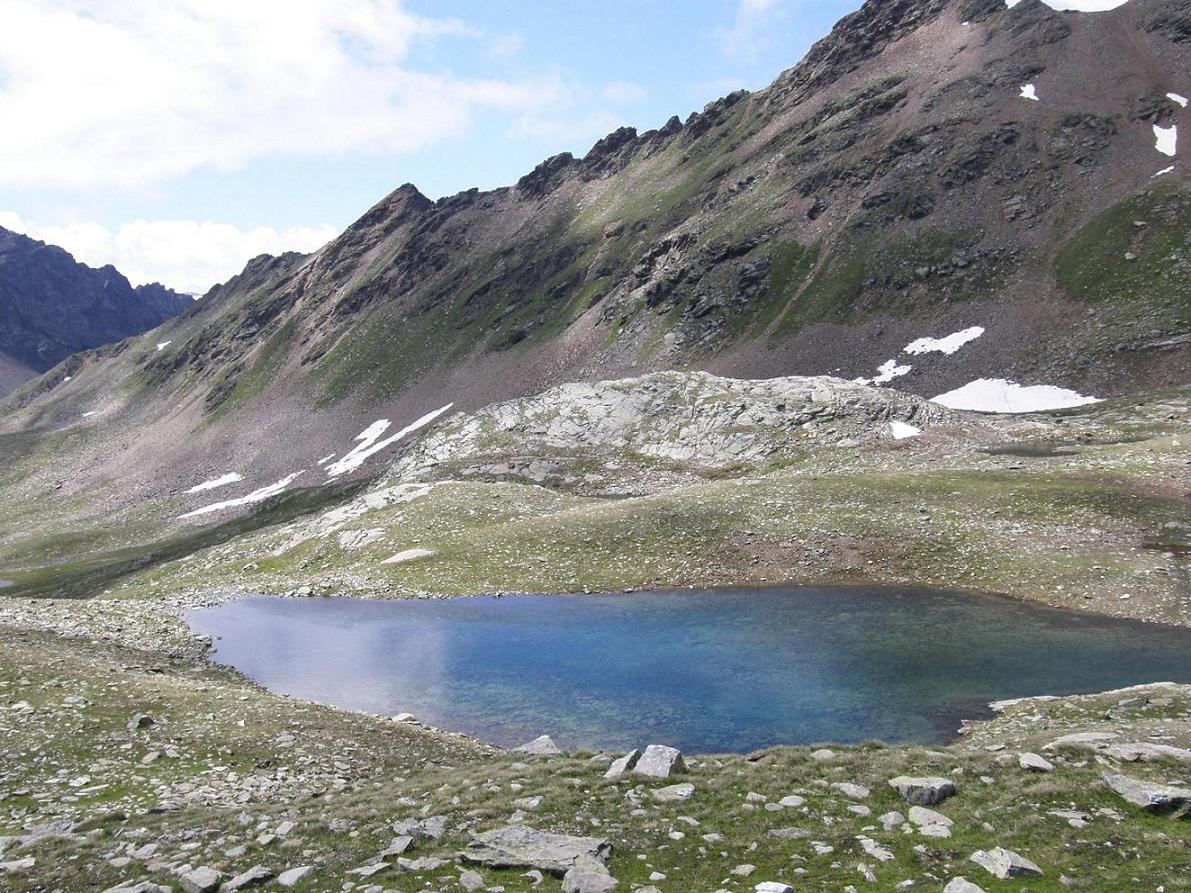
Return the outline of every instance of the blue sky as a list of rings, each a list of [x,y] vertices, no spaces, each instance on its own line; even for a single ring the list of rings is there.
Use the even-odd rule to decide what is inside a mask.
[[[0,224],[63,244],[91,265],[112,261],[137,281],[155,279],[195,292],[235,273],[254,252],[313,248],[399,184],[412,181],[430,197],[511,183],[542,159],[561,150],[581,154],[614,126],[658,127],[672,114],[684,116],[734,88],[760,89],[793,63],[860,0],[574,0],[570,2],[437,0],[3,0],[6,27],[0,34]]]

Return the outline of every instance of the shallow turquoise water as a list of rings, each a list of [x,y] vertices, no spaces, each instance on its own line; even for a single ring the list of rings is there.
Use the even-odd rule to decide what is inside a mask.
[[[218,636],[216,657],[277,692],[358,710],[389,714],[408,711],[428,723],[510,746],[546,733],[568,748],[623,748],[661,741],[695,752],[748,751],[769,745],[837,741],[936,742],[948,738],[964,716],[978,715],[987,701],[1010,697],[1087,692],[1163,680],[1191,682],[1191,630],[1107,619],[989,597],[925,590],[791,587],[777,589],[651,593],[627,595],[486,597],[416,601],[256,597],[187,615],[198,632]]]

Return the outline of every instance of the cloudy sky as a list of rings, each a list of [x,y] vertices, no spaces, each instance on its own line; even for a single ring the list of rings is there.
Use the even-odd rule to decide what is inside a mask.
[[[153,0],[0,0],[0,225],[64,246],[90,265],[114,263],[135,282],[157,281],[198,293],[236,273],[253,254],[318,248],[392,189],[408,180],[432,197],[510,183],[542,159],[565,149],[581,155],[598,138],[623,123],[649,129],[738,87],[759,88],[792,63],[858,0]]]

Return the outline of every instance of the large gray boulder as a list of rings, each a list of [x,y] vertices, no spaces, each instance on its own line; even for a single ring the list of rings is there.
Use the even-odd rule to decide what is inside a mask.
[[[917,805],[928,806],[941,802],[957,793],[957,789],[951,780],[939,777],[921,777],[899,776],[889,780],[889,785],[895,789],[906,802]]]
[[[635,749],[623,756],[614,760],[603,777],[607,780],[615,780],[620,778],[634,769],[642,756],[642,751]]]
[[[185,874],[179,880],[184,893],[213,893],[219,888],[220,872],[206,866],[200,866]]]
[[[688,783],[680,783],[658,789],[651,792],[654,799],[660,802],[672,802],[689,800],[695,795],[695,785]]]
[[[1191,750],[1170,745],[1141,742],[1134,742],[1108,745],[1103,752],[1108,756],[1128,762],[1147,762],[1161,760],[1169,760],[1187,763],[1191,763]]]
[[[984,889],[962,877],[962,876],[952,879],[944,888],[942,893],[985,893]]]
[[[611,844],[605,839],[557,834],[514,825],[475,834],[465,850],[459,854],[462,861],[492,868],[534,868],[561,877],[581,860],[592,859],[603,863],[611,853]]]
[[[598,860],[587,857],[582,857],[563,875],[562,886],[563,893],[609,893],[618,886],[618,881],[610,875],[605,866]]]
[[[1034,863],[1030,860],[1013,851],[998,847],[988,851],[980,850],[974,853],[969,857],[972,862],[984,868],[991,874],[1000,879],[1006,879],[1023,876],[1043,876],[1043,871]]]
[[[241,874],[234,877],[220,886],[220,893],[236,893],[240,890],[250,887],[262,885],[274,877],[274,872],[266,867],[257,865]]]
[[[1118,774],[1104,773],[1101,777],[1111,789],[1128,802],[1148,812],[1155,813],[1173,812],[1191,803],[1191,788],[1186,788],[1167,786]]]
[[[310,875],[314,870],[314,866],[299,866],[282,872],[278,877],[277,881],[282,887],[289,888],[296,885]]]
[[[563,752],[553,741],[548,735],[542,735],[535,739],[514,749],[515,752],[529,755],[546,756],[550,756],[561,755]]]
[[[636,774],[648,777],[663,779],[669,778],[673,774],[684,773],[686,768],[680,751],[675,748],[663,745],[651,744],[640,757],[632,771]]]
[[[1019,766],[1024,770],[1043,773],[1053,772],[1055,768],[1053,764],[1038,754],[1031,752],[1025,752],[1018,754]]]

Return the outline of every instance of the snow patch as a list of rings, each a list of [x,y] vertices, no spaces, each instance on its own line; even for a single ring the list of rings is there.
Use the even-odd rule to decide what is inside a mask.
[[[1041,0],[1044,4],[1055,10],[1060,11],[1097,12],[1112,10],[1124,5],[1129,0]],[[1006,6],[1011,8],[1017,5],[1021,0],[1006,0]]]
[[[211,504],[178,516],[182,519],[194,517],[206,514],[260,502],[268,498],[281,493],[295,480],[306,472],[302,470],[291,474],[274,483],[261,488],[239,498]]]
[[[220,477],[205,481],[185,491],[187,494],[191,494],[216,489],[231,484],[239,482],[243,480],[243,476],[237,473],[229,473]]]
[[[382,561],[381,564],[396,564],[434,556],[437,551],[420,548],[412,548],[400,552]]]
[[[1179,94],[1172,92],[1166,94],[1167,98],[1184,108],[1188,107],[1188,98]]]
[[[1156,141],[1155,148],[1158,152],[1172,157],[1176,155],[1177,139],[1177,125],[1171,125],[1170,127],[1164,128],[1156,124],[1152,126]]]
[[[1035,85],[1031,83],[1021,86],[1020,91],[1020,97],[1028,100],[1037,101],[1041,101],[1037,94]]]
[[[978,379],[959,388],[932,398],[933,402],[955,409],[995,413],[1021,413],[1069,408],[1100,402],[1098,398],[1083,395],[1068,389],[1047,385],[1025,386],[1003,379]]]
[[[890,359],[878,368],[878,375],[873,378],[857,378],[853,380],[856,384],[869,385],[881,385],[907,374],[911,371],[912,365],[898,365],[896,359]]]
[[[317,461],[318,466],[322,466],[329,462],[337,455],[333,453],[328,455]]]
[[[98,411],[90,411],[82,414],[82,418],[87,418],[96,415]]]
[[[894,440],[903,440],[919,436],[922,432],[920,428],[910,424],[898,421],[894,421],[889,424],[891,434]]]
[[[172,340],[167,340],[156,344],[156,350],[161,351],[171,344],[172,344]]]
[[[63,382],[63,383],[71,381],[73,377],[68,375],[64,377]]]
[[[390,427],[391,423],[388,419],[377,420],[355,439],[360,442],[340,459],[327,467],[327,473],[331,478],[359,468],[368,458],[434,421],[453,407],[453,402],[423,416],[408,426],[383,440],[378,440]]]
[[[1155,178],[1174,172],[1174,166],[1169,166],[1162,169],[1155,173],[1151,178]]]
[[[937,352],[949,355],[953,354],[962,346],[980,337],[985,333],[985,328],[978,326],[974,326],[938,339],[930,337],[922,337],[910,343],[904,348],[904,352],[910,354],[924,354],[930,352]]]

